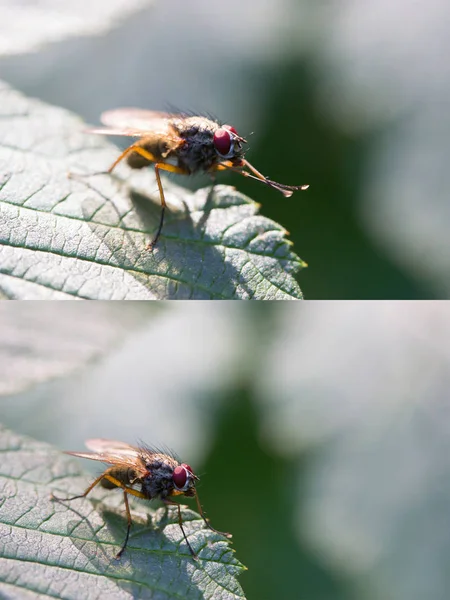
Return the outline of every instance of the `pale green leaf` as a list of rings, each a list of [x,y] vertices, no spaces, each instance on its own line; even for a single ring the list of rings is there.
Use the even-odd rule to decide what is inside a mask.
[[[66,502],[53,501],[51,493],[64,497],[82,493],[91,480],[81,471],[78,459],[69,458],[48,445],[18,436],[5,429],[0,429],[0,450],[2,458],[0,472],[0,597],[5,598],[112,599],[129,599],[133,598],[158,600],[195,599],[233,600],[245,598],[236,577],[245,569],[237,560],[226,538],[206,528],[199,515],[186,508],[182,510],[187,537],[200,558],[195,561],[190,554],[178,525],[176,509],[152,509],[146,501],[132,502],[133,523],[128,548],[118,561],[115,556],[123,541],[126,529],[122,492],[118,490],[95,489],[87,498]]]
[[[151,168],[135,173],[121,163],[114,175],[92,173],[106,170],[118,155],[119,150],[102,137],[86,134],[82,121],[68,112],[25,97],[0,83],[0,293],[5,297],[23,299],[51,299],[74,298],[99,299],[296,299],[302,296],[294,275],[303,264],[293,251],[282,226],[258,214],[258,205],[229,186],[220,185],[193,193],[164,180],[164,187],[169,208],[160,241],[152,253],[145,248],[153,238],[159,221],[160,207],[156,183]]]

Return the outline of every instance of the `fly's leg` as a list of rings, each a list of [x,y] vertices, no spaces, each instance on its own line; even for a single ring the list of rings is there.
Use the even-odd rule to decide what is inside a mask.
[[[255,179],[279,191],[287,198],[293,195],[294,190],[295,191],[308,189],[309,185],[291,186],[275,182],[267,178],[263,175],[245,159],[242,159],[238,165],[230,161],[224,161],[215,166],[213,170],[228,170],[236,172],[246,177]],[[250,173],[242,169],[246,167],[252,172]]]
[[[106,173],[110,174],[117,165],[118,164],[131,153],[136,153],[138,154],[150,162],[155,163],[156,159],[153,154],[148,151],[137,143],[131,145],[122,152],[113,163],[106,172]]]
[[[189,541],[188,540],[183,527],[183,523],[182,518],[180,505],[176,502],[171,501],[166,498],[166,499],[163,500],[166,505],[172,505],[177,506],[178,512],[178,522],[190,552],[192,556],[195,560],[199,560],[197,555],[194,551]]]
[[[84,493],[79,495],[68,498],[60,498],[52,494],[52,498],[61,501],[70,501],[72,500],[86,497],[95,486],[100,483],[102,479],[106,479],[124,491],[124,497],[127,519],[127,531],[124,543],[115,558],[119,559],[127,546],[132,522],[127,494],[130,494],[139,498],[146,499],[147,497],[143,493],[128,487],[109,473],[114,470],[111,468],[106,471],[101,475],[86,489]]]
[[[60,501],[71,501],[77,499],[86,497],[92,490],[96,485],[98,485],[108,472],[108,469],[106,472],[101,475],[97,478],[95,480],[82,494],[67,498],[61,498],[57,496],[54,495],[52,491],[51,495],[51,499],[54,499]]]
[[[209,529],[215,532],[228,538],[231,538],[232,536],[231,534],[219,531],[212,527],[209,522],[206,518],[204,514],[203,509],[200,502],[199,497],[196,490],[195,491],[195,497],[198,509],[199,512],[202,518]]]
[[[117,554],[115,559],[120,559],[121,556],[125,549],[127,545],[131,528],[132,521],[131,519],[131,515],[127,493],[128,492],[124,490],[124,499],[127,517],[127,529],[126,536],[121,548]]]
[[[148,499],[143,493],[128,487],[114,477],[110,475],[103,476],[116,486],[122,488],[124,492],[124,499],[126,511],[127,519],[127,530],[124,542],[116,556],[116,559],[120,559],[122,555],[126,548],[128,541],[132,522],[131,515],[128,498],[127,494],[129,494],[142,499]]]
[[[146,247],[147,250],[152,251],[156,244],[160,236],[163,227],[165,210],[167,205],[165,199],[164,193],[159,171],[163,170],[174,173],[183,174],[187,174],[187,172],[179,167],[164,163],[155,163],[154,167],[155,171],[155,174],[160,194],[161,208],[161,214],[160,221],[158,229],[154,238]]]
[[[78,175],[78,174],[69,172],[68,177],[76,179],[82,179],[88,176],[103,175],[110,174],[119,163],[131,153],[136,153],[140,155],[147,160],[152,163],[156,162],[156,158],[148,151],[137,143],[135,143],[128,147],[123,151],[106,171],[93,172],[86,175]]]

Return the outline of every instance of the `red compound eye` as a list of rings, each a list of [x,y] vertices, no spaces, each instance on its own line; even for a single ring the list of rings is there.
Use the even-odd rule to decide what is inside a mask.
[[[173,472],[172,478],[175,485],[178,489],[182,489],[185,485],[187,480],[187,471],[186,466],[182,465],[176,467]]]
[[[227,125],[225,125],[221,126],[236,135],[238,135],[237,131],[236,130],[233,126]]]
[[[191,466],[185,463],[181,463],[183,464],[181,466],[188,470],[189,472],[193,474],[193,470],[192,470]]]
[[[219,128],[214,134],[214,138],[213,138],[215,149],[216,147],[217,152],[223,156],[227,156],[229,154],[232,144],[232,137],[229,130],[225,128]]]

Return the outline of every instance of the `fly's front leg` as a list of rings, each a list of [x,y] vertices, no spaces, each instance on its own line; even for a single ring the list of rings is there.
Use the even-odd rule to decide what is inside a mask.
[[[178,522],[182,532],[185,540],[192,556],[195,560],[198,560],[198,556],[197,556],[188,540],[183,527],[183,523],[182,518],[180,505],[176,502],[171,501],[166,498],[162,501],[167,505],[172,505],[177,506],[178,512]]]
[[[195,497],[198,509],[199,512],[203,520],[209,529],[216,533],[217,533],[224,536],[228,538],[232,538],[232,535],[228,533],[219,531],[212,527],[207,518],[205,517],[203,509],[201,505],[199,497],[196,490],[195,491]]]
[[[295,191],[308,189],[310,185],[292,186],[281,184],[269,179],[263,175],[245,159],[241,159],[238,163],[234,163],[231,161],[223,161],[214,168],[216,170],[228,170],[236,172],[245,177],[251,178],[261,182],[279,191],[287,198],[291,196]],[[248,168],[250,172],[244,170],[244,168]]]

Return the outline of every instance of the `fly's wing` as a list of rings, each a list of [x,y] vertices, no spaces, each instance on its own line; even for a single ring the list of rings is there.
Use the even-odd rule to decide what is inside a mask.
[[[95,127],[93,128],[88,128],[84,130],[87,133],[115,136],[123,136],[140,138],[144,135],[142,131],[138,130],[128,129],[115,129],[104,127]]]
[[[131,468],[138,473],[146,474],[147,470],[144,463],[139,449],[124,443],[113,440],[98,439],[86,440],[86,446],[94,452],[76,452],[68,451],[64,453],[78,457],[116,465],[119,467],[126,467]]]
[[[131,456],[137,456],[139,453],[139,448],[123,442],[115,440],[99,438],[85,440],[85,444],[88,449],[94,452],[99,453],[105,452],[118,451],[124,454],[128,454]]]
[[[132,108],[119,108],[102,113],[100,117],[101,122],[109,128],[116,129],[123,129],[141,131],[142,133],[151,131],[160,133],[162,135],[169,135],[170,120],[177,116],[169,113]]]
[[[145,110],[134,108],[119,108],[102,113],[100,120],[107,127],[93,128],[87,130],[89,133],[144,138],[150,137],[154,139],[160,139],[169,144],[169,148],[173,150],[184,142],[174,130],[171,124],[171,120],[177,116],[162,112]]]

